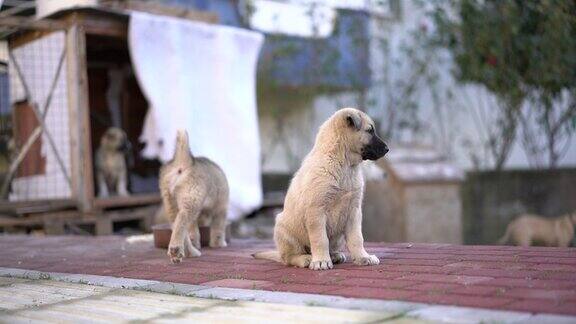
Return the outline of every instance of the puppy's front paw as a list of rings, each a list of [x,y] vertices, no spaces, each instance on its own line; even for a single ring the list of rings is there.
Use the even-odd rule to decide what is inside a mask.
[[[326,270],[331,269],[333,268],[333,264],[331,260],[318,260],[314,261],[314,260],[310,262],[309,267],[310,269],[315,270]]]
[[[175,247],[169,247],[167,253],[172,263],[180,263],[185,255],[184,251],[184,247],[177,246]]]
[[[222,248],[227,246],[227,244],[224,238],[222,237],[217,237],[215,238],[210,240],[209,246],[212,248]]]
[[[332,259],[333,264],[337,264],[344,263],[346,260],[346,256],[343,254],[345,253],[337,252],[332,252],[334,253],[330,253],[331,261]]]
[[[365,266],[370,265],[377,265],[381,262],[380,261],[375,255],[369,255],[367,256],[354,259],[354,264],[359,265]]]

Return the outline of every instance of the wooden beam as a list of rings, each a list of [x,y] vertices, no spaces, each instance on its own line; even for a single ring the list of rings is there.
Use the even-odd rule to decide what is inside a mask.
[[[63,210],[68,208],[75,207],[75,200],[64,199],[66,200],[48,200],[28,201],[24,201],[6,202],[0,203],[0,212],[8,213],[12,213],[20,215],[31,213],[46,212],[58,210]]]
[[[9,41],[8,45],[10,50],[20,47],[38,39],[39,39],[57,31],[53,30],[29,30],[21,31],[23,30],[14,29],[14,33],[7,36]]]
[[[157,204],[161,202],[161,198],[159,194],[137,194],[139,195],[128,196],[126,197],[118,196],[106,198],[97,198],[95,201],[94,206],[99,209],[103,209],[115,207],[123,207],[143,205]]]
[[[125,38],[127,37],[129,16],[128,15],[114,14],[93,10],[76,10],[61,17],[62,20],[66,21],[70,24],[78,24],[84,30],[85,34]]]
[[[56,20],[46,19],[37,20],[29,18],[21,17],[3,17],[0,20],[0,26],[7,27],[15,27],[24,29],[45,30],[64,30],[68,27],[66,23],[61,21]]]
[[[106,36],[125,38],[127,38],[128,32],[128,23],[124,21],[117,20],[92,18],[88,16],[81,23],[84,29],[86,34]]]
[[[174,17],[214,24],[218,22],[219,19],[217,14],[210,12],[199,11],[173,6],[168,6],[157,3],[134,0],[129,0],[125,1],[101,1],[102,5],[112,9],[140,11],[158,15],[161,15]]]
[[[74,196],[77,200],[79,210],[83,212],[90,212],[93,208],[94,195],[92,161],[92,156],[88,96],[88,90],[86,64],[85,34],[81,25],[77,22],[73,22],[66,36],[66,44],[68,71],[68,84],[70,127],[71,149]]]

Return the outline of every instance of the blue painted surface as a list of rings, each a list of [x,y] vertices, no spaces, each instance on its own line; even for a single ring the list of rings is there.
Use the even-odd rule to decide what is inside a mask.
[[[6,72],[0,72],[0,115],[9,114],[11,110],[10,108],[9,97],[8,77],[8,73]]]
[[[237,27],[244,27],[238,10],[237,1],[233,0],[165,0],[166,3],[179,6],[186,8],[217,13],[219,17],[219,23]]]
[[[315,87],[345,89],[358,88],[367,88],[370,84],[368,25],[368,13],[360,11],[338,10],[338,17],[333,35],[325,39],[314,39],[275,35],[267,35],[260,57],[258,69],[259,82],[264,82],[267,86],[297,88],[302,87]],[[239,27],[246,27],[238,10],[237,1],[231,0],[165,0],[168,3],[192,9],[209,11],[217,13],[221,24]]]
[[[316,40],[296,37],[276,36],[267,36],[266,42],[261,54],[259,64],[259,77],[281,87],[317,87],[340,88],[364,88],[369,86],[370,80],[368,40],[368,17],[366,13],[355,11],[346,11],[340,10],[335,32],[330,38]]]

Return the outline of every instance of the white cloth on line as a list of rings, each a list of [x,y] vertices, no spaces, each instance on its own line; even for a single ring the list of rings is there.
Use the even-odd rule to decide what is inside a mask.
[[[256,68],[258,55],[263,41],[263,35],[256,32],[220,25],[213,25],[176,18],[133,12],[129,24],[129,48],[136,76],[150,105],[140,140],[146,144],[142,155],[147,158],[158,158],[164,162],[169,161],[174,154],[176,131],[180,128],[188,131],[192,153],[196,156],[204,156],[213,160],[225,171],[230,187],[230,198],[229,219],[236,219],[260,206],[262,202],[260,147],[256,101]]]

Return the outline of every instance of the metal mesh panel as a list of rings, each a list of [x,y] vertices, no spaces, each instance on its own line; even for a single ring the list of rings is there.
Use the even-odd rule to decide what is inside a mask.
[[[42,200],[49,199],[63,199],[71,197],[71,171],[69,119],[65,48],[65,32],[54,32],[10,51],[9,72],[9,87],[10,91],[8,108],[13,130],[15,149],[11,154],[11,163],[17,162],[18,168],[14,170],[10,183],[8,199],[12,201]]]

